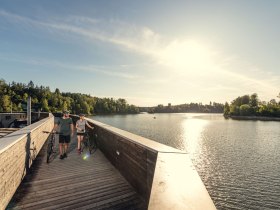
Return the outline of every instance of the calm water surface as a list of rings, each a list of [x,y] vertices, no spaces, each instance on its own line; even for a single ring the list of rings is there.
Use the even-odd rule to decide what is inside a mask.
[[[145,137],[156,141],[188,152],[198,172],[217,208],[218,209],[280,209],[280,122],[246,121],[225,120],[221,114],[197,114],[147,114],[129,115],[95,116],[93,119]]]

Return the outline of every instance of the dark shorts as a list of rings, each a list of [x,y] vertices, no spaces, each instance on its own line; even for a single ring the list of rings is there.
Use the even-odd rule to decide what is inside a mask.
[[[63,135],[59,135],[59,143],[70,143],[70,138],[71,140],[70,135],[65,135],[67,136]]]
[[[85,132],[77,132],[77,135],[80,136],[85,136]]]

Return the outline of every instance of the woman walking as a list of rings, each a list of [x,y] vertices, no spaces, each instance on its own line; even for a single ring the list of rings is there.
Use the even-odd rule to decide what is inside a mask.
[[[77,136],[78,144],[77,146],[77,150],[80,155],[81,151],[81,142],[83,141],[86,129],[86,126],[92,129],[94,129],[94,127],[90,126],[87,121],[87,120],[84,119],[85,115],[83,114],[81,114],[79,115],[80,119],[76,122]]]

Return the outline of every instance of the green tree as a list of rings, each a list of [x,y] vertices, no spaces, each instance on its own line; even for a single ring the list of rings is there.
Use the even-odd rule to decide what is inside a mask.
[[[258,106],[258,100],[259,102],[258,97],[258,95],[255,93],[251,95],[250,98],[250,106],[253,107],[253,108]]]
[[[240,106],[244,104],[249,104],[250,102],[250,96],[249,95],[245,95],[241,97],[241,102]]]
[[[101,98],[93,97],[88,94],[74,93],[61,93],[57,87],[54,92],[51,92],[49,87],[40,86],[34,85],[33,81],[31,81],[26,85],[22,83],[17,83],[13,81],[10,85],[6,84],[5,80],[0,79],[0,111],[11,111],[11,105],[14,111],[21,111],[22,109],[26,109],[26,104],[28,96],[31,96],[33,109],[37,109],[40,108],[44,111],[48,111],[55,112],[65,110],[65,109],[70,110],[74,113],[78,113],[93,114],[94,112],[99,113],[130,113],[134,110],[138,110],[133,106],[131,106],[126,103],[125,99],[118,99],[117,101],[112,98]]]
[[[24,93],[22,98],[24,102],[27,102],[28,96],[28,94],[26,93]]]
[[[55,94],[58,95],[60,95],[60,91],[57,87],[55,90]]]
[[[30,81],[27,86],[29,87],[27,88],[34,88],[34,84],[33,81]]]
[[[240,107],[242,105],[242,101],[241,97],[239,97],[235,99],[231,102],[231,105],[234,105]]]
[[[226,102],[224,108],[224,115],[227,116],[230,114],[230,107],[228,103],[229,102]]]
[[[81,112],[85,114],[90,114],[90,108],[86,101],[83,101],[81,104]]]
[[[0,101],[0,104],[3,112],[10,112],[11,110],[11,103],[10,96],[8,95],[3,95]]]
[[[268,102],[264,101],[260,101],[258,98],[258,95],[255,93],[250,96],[249,105],[248,102],[247,104],[248,100],[247,94],[246,96],[239,97],[233,100],[230,106],[230,115],[238,115],[245,116],[252,115],[259,116],[280,117],[280,103],[276,103],[278,102],[274,99],[272,99]],[[224,113],[226,113],[226,109],[225,108]],[[239,107],[237,104],[241,104]],[[244,104],[241,103],[246,103]]]
[[[230,108],[230,115],[239,115],[240,114],[239,111],[239,106],[235,105],[231,105]]]
[[[41,105],[42,111],[47,112],[51,111],[50,110],[48,104],[48,102],[46,98],[42,98],[41,103]]]
[[[252,106],[251,108],[248,104],[244,104],[240,106],[239,111],[240,115],[243,116],[248,116],[253,114],[254,112]]]

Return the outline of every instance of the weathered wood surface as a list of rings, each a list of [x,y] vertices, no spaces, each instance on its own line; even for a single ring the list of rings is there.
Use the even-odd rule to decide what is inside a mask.
[[[30,168],[37,156],[49,136],[42,131],[50,131],[53,127],[53,116],[49,117],[11,133],[0,139],[0,210],[2,210],[6,207],[18,188],[26,174],[30,169]]]
[[[18,130],[20,129],[18,128],[0,128],[0,138],[1,138],[9,134]]]
[[[159,153],[158,156],[157,161],[152,188],[148,210],[159,210],[173,209],[184,210],[216,210],[216,208],[208,193],[195,168],[192,163],[190,158],[188,154],[176,153]]]
[[[176,210],[180,210],[184,209],[195,210],[216,209],[207,191],[195,169],[187,153],[176,149],[128,132],[90,119],[87,120],[95,127],[94,131],[97,135],[98,142],[101,150],[104,154],[137,191],[146,202],[146,208],[150,210]]]
[[[27,175],[6,209],[61,209],[145,209],[146,206],[140,197],[109,161],[104,156],[98,149],[86,159],[86,152],[79,156],[75,149],[75,141],[73,139],[67,159],[60,160],[58,154],[49,165],[46,162],[45,148],[41,151],[33,166],[29,175]]]
[[[130,141],[124,137],[120,135],[101,128],[96,126],[96,131],[98,135],[98,141],[101,149],[104,154],[110,161],[120,172],[138,192],[146,202],[146,207],[148,204],[153,178],[157,155],[157,153],[142,146],[132,141]]]

